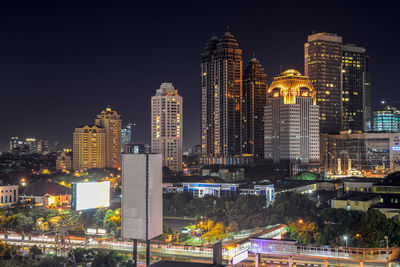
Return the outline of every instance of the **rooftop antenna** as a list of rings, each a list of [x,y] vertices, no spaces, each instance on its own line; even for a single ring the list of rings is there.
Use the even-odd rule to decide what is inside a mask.
[[[283,73],[283,65],[281,63],[280,68],[281,73]]]
[[[226,27],[226,32],[229,32],[230,28],[230,26],[228,24]]]
[[[253,50],[253,58],[255,58],[255,52]]]

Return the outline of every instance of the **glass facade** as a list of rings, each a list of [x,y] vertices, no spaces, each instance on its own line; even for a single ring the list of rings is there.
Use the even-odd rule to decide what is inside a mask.
[[[373,131],[376,132],[400,132],[400,111],[395,108],[390,106],[386,106],[386,107],[380,110],[377,110],[373,112]]]

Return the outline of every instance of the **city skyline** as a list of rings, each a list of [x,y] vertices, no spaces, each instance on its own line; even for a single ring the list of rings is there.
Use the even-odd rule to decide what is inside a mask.
[[[383,6],[364,14],[362,8],[352,3],[346,6],[349,12],[359,7],[361,11],[352,14],[356,17],[345,16],[335,23],[331,23],[336,7],[328,14],[320,14],[318,8],[309,9],[313,19],[299,20],[303,13],[299,11],[310,7],[294,7],[288,16],[292,18],[279,25],[271,27],[268,22],[279,16],[273,12],[279,9],[279,3],[268,6],[247,5],[241,8],[219,4],[212,10],[205,11],[205,7],[186,8],[186,14],[175,20],[167,20],[171,15],[181,13],[182,8],[162,6],[154,10],[155,16],[146,19],[142,27],[131,27],[150,12],[149,7],[143,7],[144,12],[136,17],[131,13],[134,7],[128,6],[124,12],[119,7],[101,4],[94,6],[88,5],[58,4],[34,7],[35,12],[31,12],[32,6],[3,5],[2,63],[0,67],[3,73],[0,84],[4,93],[0,111],[10,114],[0,122],[7,126],[0,134],[0,146],[4,151],[11,136],[30,137],[47,137],[51,145],[55,140],[65,144],[72,144],[71,131],[78,122],[88,123],[98,110],[109,104],[120,113],[125,122],[132,121],[137,122],[135,141],[150,142],[150,98],[154,89],[162,82],[172,82],[178,88],[183,88],[181,93],[185,100],[185,113],[184,130],[185,134],[184,145],[189,146],[200,143],[199,62],[199,55],[212,35],[221,36],[227,24],[243,50],[243,62],[249,62],[253,52],[264,68],[270,84],[272,77],[279,75],[281,69],[294,68],[303,73],[303,45],[311,31],[337,33],[347,41],[367,49],[370,58],[373,106],[385,95],[389,98],[397,98],[396,92],[392,92],[389,77],[395,77],[395,69],[390,62],[397,62],[392,36],[377,34],[383,26],[387,32],[394,28],[390,20],[368,20],[369,16],[378,18]],[[197,21],[214,13],[219,15],[203,25],[198,25]],[[270,16],[267,21],[261,16],[267,9]],[[37,114],[33,121],[28,116],[33,109]],[[96,9],[96,14],[83,12]],[[249,21],[249,17],[255,17],[254,21]],[[167,40],[161,46],[160,40]],[[70,20],[70,12],[75,19]],[[379,40],[375,40],[374,36],[380,36]],[[296,27],[290,27],[295,22]],[[270,42],[271,38],[277,41]]]

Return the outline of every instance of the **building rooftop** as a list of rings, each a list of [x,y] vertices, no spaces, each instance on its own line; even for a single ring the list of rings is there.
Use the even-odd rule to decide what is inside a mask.
[[[379,197],[380,199],[380,195],[379,194],[369,193],[352,193],[354,194],[345,195],[341,197],[334,199],[337,200],[342,200],[359,201],[366,201]]]
[[[41,179],[36,182],[29,185],[24,189],[22,195],[35,196],[43,196],[47,194],[54,195],[67,195],[71,194],[71,189],[67,187],[61,185],[48,179]]]
[[[367,182],[376,183],[381,182],[384,180],[381,178],[373,178],[357,177],[347,177],[349,178],[344,178],[338,179],[339,181],[346,182]]]

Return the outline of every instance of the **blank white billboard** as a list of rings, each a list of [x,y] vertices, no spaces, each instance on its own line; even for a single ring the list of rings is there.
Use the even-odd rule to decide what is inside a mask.
[[[90,182],[72,183],[72,210],[83,210],[96,208],[109,207],[110,205],[110,181],[105,181],[101,182]]]
[[[163,219],[162,208],[162,156],[159,154],[122,154],[122,196],[121,211],[122,235],[124,238],[145,240],[149,240],[157,236],[162,234]],[[146,236],[146,222],[148,226]]]

